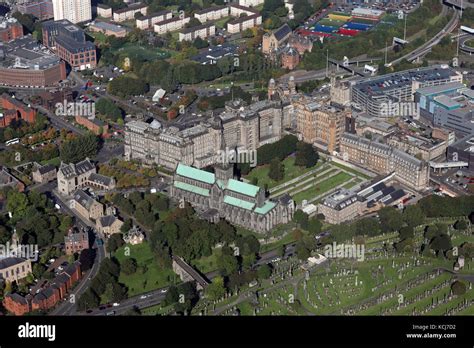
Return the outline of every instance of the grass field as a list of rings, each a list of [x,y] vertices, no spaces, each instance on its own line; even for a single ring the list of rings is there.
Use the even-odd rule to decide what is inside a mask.
[[[150,49],[131,43],[127,43],[120,48],[115,52],[121,57],[137,58],[138,59],[147,61],[159,59],[165,59],[170,57],[169,53],[163,50],[157,49]]]
[[[309,189],[294,195],[293,198],[295,202],[300,203],[304,200],[308,200],[314,197],[324,193],[332,189],[350,179],[351,177],[348,173],[341,172],[336,175],[329,178],[317,184]]]
[[[268,177],[269,169],[269,165],[260,166],[253,169],[245,178],[251,182],[255,178],[258,180],[257,183],[258,186],[263,187],[267,184],[269,189],[290,180],[295,178],[309,171],[317,168],[322,165],[323,161],[319,161],[315,166],[308,168],[300,167],[295,165],[295,157],[288,157],[282,161],[285,167],[285,173],[284,178],[280,181],[274,181]]]
[[[156,262],[147,242],[137,245],[127,245],[120,248],[116,251],[114,255],[121,264],[129,257],[134,258],[137,262],[138,270],[133,274],[127,275],[122,272],[119,277],[119,281],[128,287],[128,295],[133,296],[172,284],[174,282],[179,280],[178,276],[173,272],[171,268],[161,268]],[[130,248],[129,256],[127,256],[125,248]]]

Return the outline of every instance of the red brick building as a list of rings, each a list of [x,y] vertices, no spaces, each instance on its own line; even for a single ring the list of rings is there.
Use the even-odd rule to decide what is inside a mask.
[[[80,231],[74,228],[71,228],[68,233],[65,237],[65,245],[66,255],[71,255],[80,252],[85,249],[89,249],[89,242],[88,233],[84,231]]]
[[[56,306],[58,302],[65,298],[74,285],[81,277],[80,263],[76,261],[76,262],[69,266],[50,283],[49,283],[33,296],[31,295],[23,296],[14,293],[6,295],[3,301],[3,306],[10,312],[16,315],[22,315],[37,310],[46,311]]]
[[[281,56],[281,64],[282,68],[292,70],[296,68],[300,61],[299,52],[295,49],[290,47],[283,52]]]
[[[22,37],[24,34],[23,30],[23,26],[15,19],[13,18],[9,18],[0,23],[0,41],[5,42],[6,42]]]
[[[12,294],[7,294],[4,299],[3,301],[3,305],[7,310],[15,315],[20,316],[25,314],[29,312],[30,310],[30,305],[27,299],[19,294],[14,293]]]
[[[3,113],[0,117],[0,128],[6,127],[14,120],[19,120],[21,119],[29,123],[34,123],[36,119],[36,110],[35,110],[5,93],[0,96],[0,105],[3,109]]]
[[[79,116],[75,116],[75,121],[79,124],[85,127],[97,135],[103,135],[107,134],[109,128],[107,124],[97,119],[90,119],[86,117]]]

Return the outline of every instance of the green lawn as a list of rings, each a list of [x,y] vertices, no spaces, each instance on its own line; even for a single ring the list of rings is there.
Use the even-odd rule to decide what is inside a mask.
[[[171,268],[162,268],[158,266],[151,251],[148,242],[137,245],[127,245],[120,248],[116,251],[114,255],[120,263],[124,262],[126,258],[130,257],[136,259],[138,267],[137,272],[130,275],[126,275],[122,272],[119,277],[119,281],[128,287],[128,295],[133,296],[169,285],[176,281],[179,281],[179,277],[173,272]],[[125,255],[126,248],[130,248],[129,256]]]
[[[335,162],[331,162],[331,165],[338,167],[346,171],[356,175],[364,179],[371,179],[371,177],[360,172],[355,169],[351,168]]]
[[[43,165],[51,164],[57,167],[59,167],[59,166],[61,162],[60,157],[56,157],[49,160],[43,161],[41,161],[42,166]]]
[[[339,185],[350,179],[351,177],[349,174],[343,172],[331,177],[312,187],[293,196],[293,198],[297,203],[301,203],[304,200],[308,200],[314,197],[326,192]]]
[[[201,257],[200,259],[194,260],[191,263],[193,267],[194,267],[202,273],[206,273],[217,270],[218,268],[217,264],[217,260],[220,256],[221,254],[221,250],[222,249],[218,248],[217,249],[213,249],[213,251],[211,255],[207,257]]]
[[[222,28],[220,29],[224,28],[225,24],[229,19],[229,17],[224,17],[226,18],[222,18],[214,22],[214,23],[217,28]]]
[[[284,178],[280,181],[275,181],[269,178],[268,174],[269,172],[269,165],[265,165],[254,168],[245,178],[251,182],[255,178],[258,180],[257,185],[263,187],[267,184],[269,189],[290,180],[295,178],[301,175],[322,165],[323,161],[319,161],[315,166],[308,168],[301,167],[295,165],[295,157],[288,157],[282,161],[285,167],[285,173]]]
[[[159,49],[151,49],[131,43],[127,43],[116,51],[120,57],[124,57],[135,58],[145,61],[149,61],[159,59],[165,59],[170,57],[169,53],[163,50]]]

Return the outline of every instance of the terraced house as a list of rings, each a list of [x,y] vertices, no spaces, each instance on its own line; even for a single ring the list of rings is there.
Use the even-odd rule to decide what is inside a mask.
[[[200,213],[207,217],[212,221],[217,222],[219,218],[223,218],[234,224],[260,233],[264,233],[269,231],[279,224],[286,223],[292,219],[295,209],[293,200],[286,194],[276,201],[266,199],[264,190],[259,187],[233,179],[233,167],[219,165],[215,167],[215,174],[182,164],[179,164],[174,174],[173,181],[170,192],[172,198],[189,202]]]

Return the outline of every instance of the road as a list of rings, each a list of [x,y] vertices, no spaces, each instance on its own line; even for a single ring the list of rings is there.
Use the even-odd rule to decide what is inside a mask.
[[[459,14],[456,10],[453,16],[445,27],[432,38],[422,45],[417,48],[411,52],[389,63],[389,65],[394,65],[399,63],[403,60],[413,61],[431,51],[432,47],[436,46],[445,36],[449,34],[456,29],[459,23]],[[443,5],[443,12],[447,11],[447,7]]]
[[[90,286],[91,280],[97,275],[101,262],[106,256],[105,249],[105,245],[96,248],[96,256],[92,268],[85,274],[83,276],[79,282],[62,303],[51,312],[48,314],[53,315],[72,315],[76,313],[76,309],[75,305],[78,299]],[[66,212],[66,213],[75,217],[78,224],[84,227],[95,227],[90,221],[86,220],[69,208],[67,202],[60,195],[53,191],[52,190],[55,202],[60,205],[62,211]],[[74,297],[74,301],[70,301],[68,300]],[[99,238],[104,238],[101,234]]]

